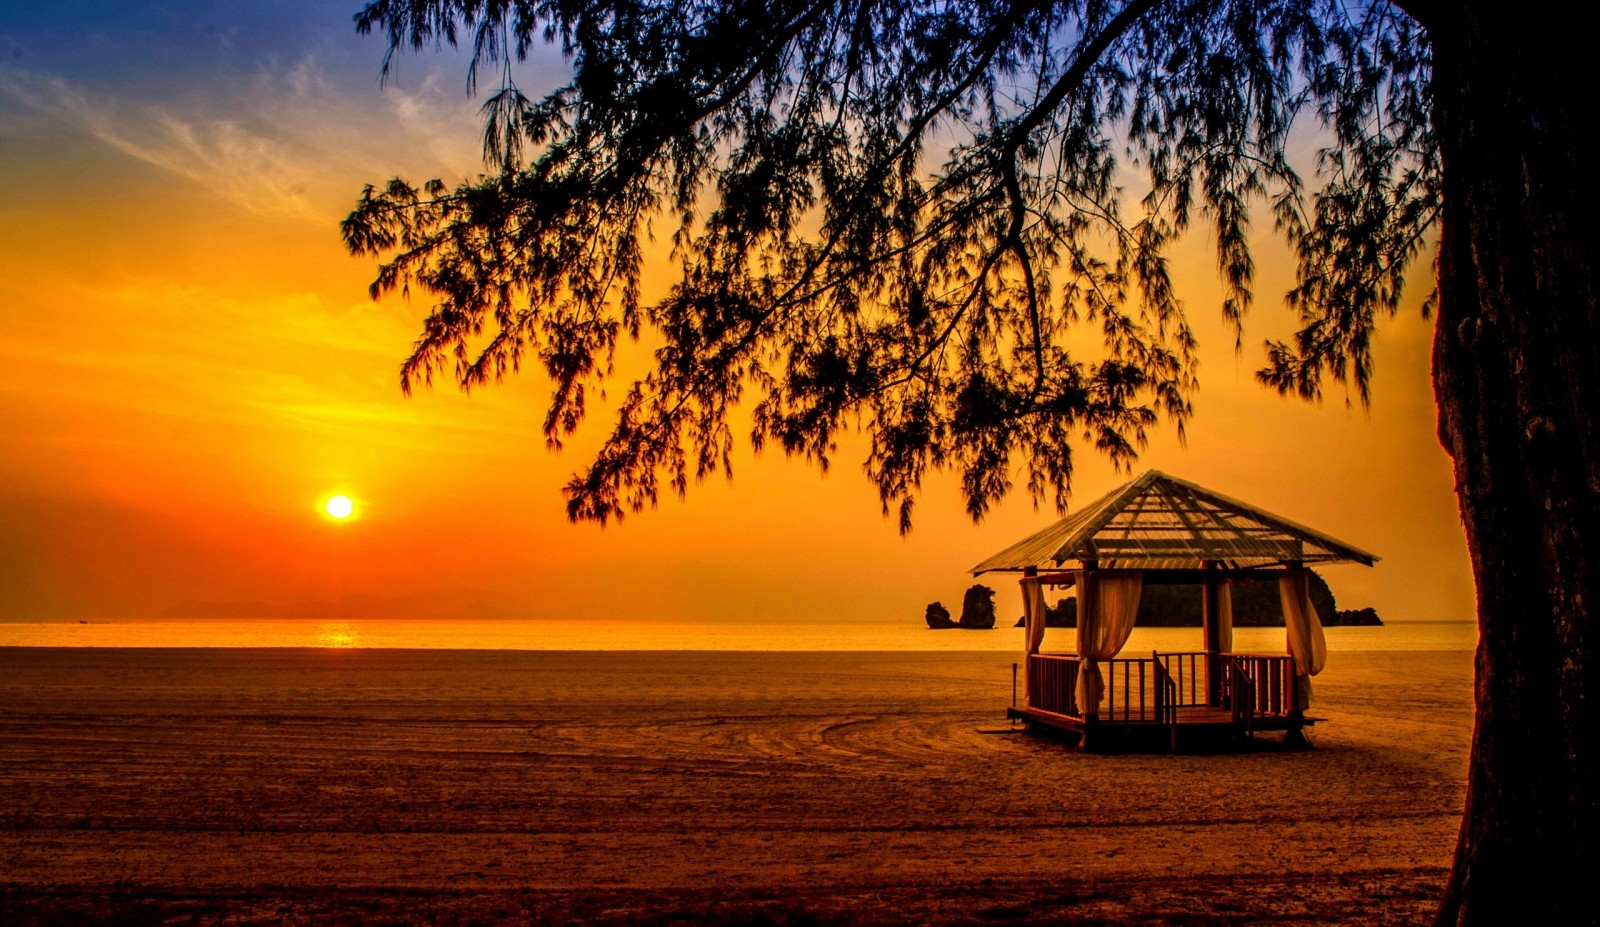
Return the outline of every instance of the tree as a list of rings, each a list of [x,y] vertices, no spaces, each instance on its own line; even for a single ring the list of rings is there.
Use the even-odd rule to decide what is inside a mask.
[[[904,531],[929,468],[957,470],[974,519],[1024,475],[1030,495],[1064,505],[1076,439],[1127,465],[1162,418],[1182,430],[1195,384],[1194,341],[1163,258],[1174,239],[1202,221],[1216,240],[1225,316],[1241,342],[1255,274],[1246,234],[1262,207],[1297,255],[1298,281],[1286,300],[1302,324],[1293,342],[1268,345],[1263,383],[1313,399],[1330,380],[1367,397],[1375,323],[1396,310],[1407,274],[1437,232],[1434,376],[1441,440],[1451,456],[1478,590],[1477,712],[1464,821],[1439,923],[1596,922],[1582,874],[1597,870],[1595,659],[1589,637],[1600,555],[1600,467],[1597,455],[1596,177],[1581,139],[1594,114],[1582,30],[1485,0],[1361,0],[1101,0],[875,3],[870,0],[626,0],[608,4],[519,0],[373,0],[356,16],[358,29],[385,33],[390,53],[464,41],[501,80],[484,105],[487,175],[470,183],[369,186],[343,227],[351,251],[383,257],[373,294],[416,285],[438,300],[401,375],[406,389],[446,372],[467,389],[502,378],[532,355],[555,383],[543,429],[553,447],[576,429],[624,334],[657,344],[652,369],[623,393],[609,441],[565,490],[573,519],[617,519],[730,464],[730,407],[751,403],[756,447],[770,441],[828,467],[839,428],[858,422],[872,441],[865,470]],[[572,59],[571,82],[536,101],[515,86],[512,63],[542,41],[557,42]],[[642,243],[656,226],[670,233],[679,278],[662,300],[640,297]],[[1307,184],[1284,152],[1291,128],[1308,121],[1328,138]],[[1142,195],[1134,206],[1122,194],[1135,176]]]

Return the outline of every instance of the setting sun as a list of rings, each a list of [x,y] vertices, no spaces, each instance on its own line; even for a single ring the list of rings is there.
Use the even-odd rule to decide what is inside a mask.
[[[354,502],[349,496],[339,494],[328,498],[324,504],[323,509],[326,515],[335,520],[344,520],[350,517],[354,511]]]

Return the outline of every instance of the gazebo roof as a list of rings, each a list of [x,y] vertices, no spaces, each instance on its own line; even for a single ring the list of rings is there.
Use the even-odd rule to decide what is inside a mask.
[[[974,575],[992,571],[1053,570],[1072,562],[1097,561],[1100,568],[1158,570],[1196,569],[1211,561],[1231,570],[1273,566],[1289,562],[1318,563],[1355,562],[1371,566],[1379,557],[1304,526],[1177,478],[1152,470],[971,568]]]

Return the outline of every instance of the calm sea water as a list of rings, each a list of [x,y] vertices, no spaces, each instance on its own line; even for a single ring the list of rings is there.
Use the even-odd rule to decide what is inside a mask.
[[[338,621],[286,620],[99,621],[87,623],[0,623],[0,646],[77,647],[276,647],[545,650],[886,651],[1020,651],[1021,629],[933,631],[910,622],[722,623],[659,623],[613,620],[448,620],[367,619]],[[1477,643],[1476,623],[1468,622],[1393,622],[1381,628],[1327,628],[1329,650],[1471,650]],[[1137,628],[1123,652],[1199,650],[1201,644],[1199,628]],[[1285,652],[1283,628],[1242,628],[1235,631],[1235,648],[1241,652]],[[1047,631],[1044,651],[1072,652],[1075,632],[1068,628]]]

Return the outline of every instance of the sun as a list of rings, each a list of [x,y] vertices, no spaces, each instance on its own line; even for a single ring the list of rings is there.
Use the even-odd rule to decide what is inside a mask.
[[[355,508],[354,502],[348,495],[337,494],[328,498],[323,505],[323,511],[329,517],[335,520],[346,520],[353,515]]]

